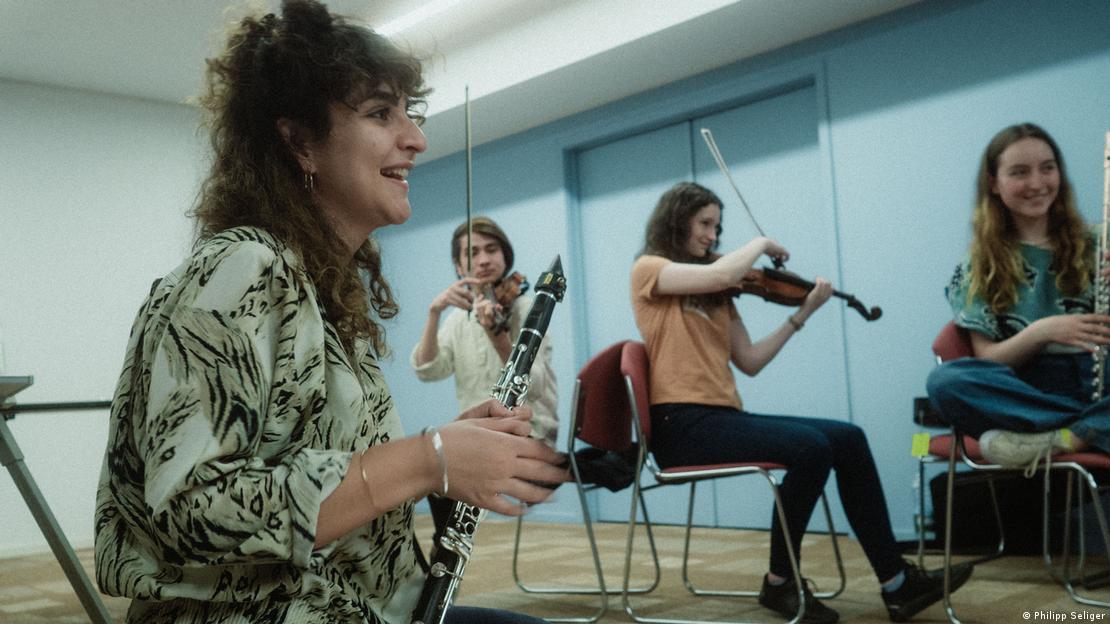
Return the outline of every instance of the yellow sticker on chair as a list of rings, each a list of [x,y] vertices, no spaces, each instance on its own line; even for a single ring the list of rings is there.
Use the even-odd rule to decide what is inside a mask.
[[[913,434],[911,446],[911,456],[916,458],[924,457],[929,454],[929,450],[930,434],[922,432]]]

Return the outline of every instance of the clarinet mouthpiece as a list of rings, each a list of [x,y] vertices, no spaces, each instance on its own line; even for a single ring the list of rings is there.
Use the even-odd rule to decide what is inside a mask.
[[[547,292],[553,296],[556,301],[561,301],[565,292],[566,286],[566,282],[561,263],[561,259],[560,255],[556,255],[550,266],[540,277],[535,288],[536,292]]]
[[[546,271],[550,273],[554,273],[559,275],[563,275],[563,271],[561,263],[561,255],[557,254],[553,260],[550,266]]]

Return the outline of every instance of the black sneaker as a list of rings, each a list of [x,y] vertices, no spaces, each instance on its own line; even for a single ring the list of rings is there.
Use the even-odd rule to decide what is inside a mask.
[[[943,570],[925,572],[908,561],[905,573],[906,577],[901,587],[892,592],[882,592],[882,597],[891,620],[895,622],[904,622],[934,603],[943,598]],[[951,592],[955,592],[971,577],[973,566],[967,563],[951,566]]]
[[[793,618],[798,612],[798,597],[797,586],[793,578],[780,585],[771,585],[765,575],[762,587],[758,600],[759,604],[788,618]],[[805,602],[805,612],[799,624],[835,624],[839,619],[839,613],[826,606],[814,597],[807,586],[804,590]]]

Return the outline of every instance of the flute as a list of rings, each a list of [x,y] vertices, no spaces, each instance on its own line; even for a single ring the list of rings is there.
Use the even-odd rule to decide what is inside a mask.
[[[1094,313],[1106,315],[1110,309],[1110,288],[1103,274],[1106,262],[1105,257],[1107,249],[1108,235],[1108,216],[1110,216],[1110,132],[1106,132],[1106,138],[1104,156],[1104,196],[1102,224],[1097,251]],[[1099,345],[1092,354],[1093,359],[1092,372],[1094,376],[1094,388],[1091,399],[1096,402],[1102,399],[1104,393],[1105,373],[1105,366],[1108,349],[1106,345]]]

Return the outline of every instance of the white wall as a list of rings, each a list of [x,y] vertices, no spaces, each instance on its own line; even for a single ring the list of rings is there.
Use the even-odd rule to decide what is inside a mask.
[[[131,322],[152,281],[172,269],[189,250],[192,229],[184,214],[191,204],[204,168],[204,141],[197,132],[198,111],[190,107],[0,81],[0,328],[3,356],[0,373],[35,376],[35,385],[16,396],[23,403],[110,400],[119,372]],[[19,415],[8,423],[30,470],[69,539],[76,546],[90,546],[96,484],[107,437],[107,410]],[[0,478],[0,556],[45,549],[47,545],[6,471]]]

